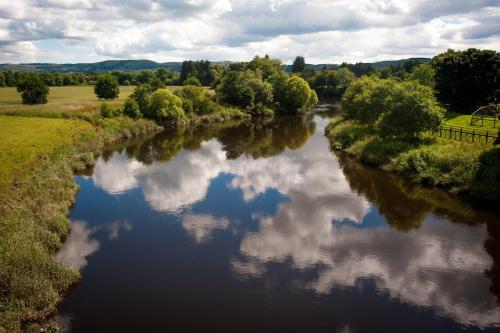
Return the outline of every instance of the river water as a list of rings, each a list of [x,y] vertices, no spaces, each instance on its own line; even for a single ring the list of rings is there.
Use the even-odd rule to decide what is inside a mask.
[[[415,185],[381,171],[363,166],[342,154],[332,152],[323,132],[329,118],[324,112],[312,117],[288,117],[161,133],[155,137],[138,139],[109,149],[86,174],[75,178],[81,189],[71,214],[72,230],[64,246],[57,256],[59,260],[80,270],[83,278],[71,291],[59,308],[56,318],[68,332],[226,332],[415,332],[498,331],[500,327],[500,214],[480,208],[442,191]]]

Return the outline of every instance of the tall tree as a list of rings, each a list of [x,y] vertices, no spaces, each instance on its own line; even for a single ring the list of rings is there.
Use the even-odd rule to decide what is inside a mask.
[[[300,56],[297,56],[294,61],[292,67],[292,72],[295,73],[301,73],[304,71],[305,67],[305,61],[304,57]]]
[[[498,101],[500,98],[500,55],[497,51],[489,50],[469,49],[465,51],[458,51],[450,50],[433,58],[431,64],[434,68],[436,72],[436,89],[438,98],[441,102],[450,106],[453,110],[465,113],[472,113],[477,107]]]

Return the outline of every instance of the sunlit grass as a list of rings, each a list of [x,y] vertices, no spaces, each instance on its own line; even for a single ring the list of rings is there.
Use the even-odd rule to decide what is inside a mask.
[[[458,113],[451,112],[447,112],[445,116],[445,125],[463,127],[465,128],[476,129],[487,131],[492,131],[494,132],[500,130],[500,120],[497,121],[496,128],[493,127],[493,121],[484,121],[484,126],[479,123],[471,126],[471,115],[467,115]]]

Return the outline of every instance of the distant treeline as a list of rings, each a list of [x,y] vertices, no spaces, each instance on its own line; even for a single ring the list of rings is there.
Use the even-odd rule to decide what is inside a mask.
[[[102,71],[77,72],[43,71],[0,71],[0,87],[15,87],[18,82],[33,74],[39,76],[46,85],[53,86],[94,85],[99,75],[105,72],[110,74],[116,78],[120,85],[137,85],[147,83],[154,85],[183,85],[187,80],[191,84],[215,87],[225,69],[232,69],[241,68],[243,63],[222,64],[203,60],[200,61],[184,61],[179,67],[180,72],[170,71],[166,68],[139,70],[134,71],[122,70],[106,71],[108,67],[102,66]],[[393,62],[387,62],[387,66],[381,69],[379,65],[360,63],[353,64],[345,63],[341,65],[322,65],[321,70],[316,69],[321,65],[307,65],[304,72],[304,78],[312,84],[311,78],[322,72],[335,70],[341,68],[346,68],[357,77],[380,72],[382,77],[396,75],[403,76],[408,70],[408,64],[414,64],[419,60],[407,60],[403,65],[401,61]],[[282,65],[284,71],[293,71],[292,66]]]

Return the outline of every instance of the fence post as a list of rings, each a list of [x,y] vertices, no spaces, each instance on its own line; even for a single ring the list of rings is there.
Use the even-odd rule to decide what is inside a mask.
[[[487,131],[486,134],[486,143],[488,143],[489,131]]]
[[[463,129],[461,126],[460,131],[460,142],[462,139],[462,135]]]
[[[475,130],[476,129],[473,129],[472,136],[472,142],[474,142]]]
[[[451,140],[452,134],[452,127],[450,127],[449,132],[449,137]]]

